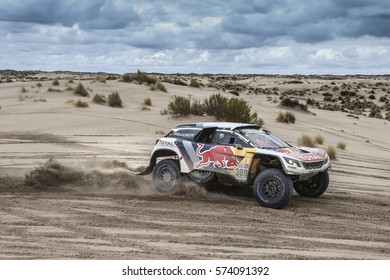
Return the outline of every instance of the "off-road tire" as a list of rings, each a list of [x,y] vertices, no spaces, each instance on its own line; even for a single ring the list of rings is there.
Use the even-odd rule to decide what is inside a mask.
[[[308,180],[304,181],[298,181],[294,183],[294,188],[297,193],[302,196],[307,197],[318,197],[324,193],[327,190],[329,182],[329,176],[327,171],[325,172],[321,172],[316,175]]]
[[[261,206],[271,208],[279,209],[285,207],[291,199],[293,194],[293,184],[292,180],[279,169],[267,169],[258,174],[254,181],[253,188],[253,193],[256,199]]]
[[[189,179],[199,184],[204,184],[212,182],[216,180],[216,176],[214,172],[202,170],[197,170],[195,169],[188,174]]]
[[[166,193],[172,192],[176,187],[181,176],[180,170],[177,163],[173,160],[169,159],[164,159],[155,166],[153,170],[153,182],[156,188],[159,192]]]

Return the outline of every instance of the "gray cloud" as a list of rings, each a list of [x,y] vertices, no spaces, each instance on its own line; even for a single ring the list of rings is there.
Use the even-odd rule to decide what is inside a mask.
[[[48,25],[53,24],[57,24],[69,27],[77,24],[86,29],[116,29],[126,27],[129,23],[139,21],[138,15],[133,11],[132,6],[124,1],[116,1],[96,0],[92,1],[82,0],[69,0],[65,1],[57,0],[21,0],[17,1],[9,0],[0,0],[0,4],[2,8],[0,15],[0,21],[11,22],[18,22],[44,24]]]
[[[364,63],[358,64],[356,60],[380,59],[371,50],[381,53],[381,61],[389,61],[383,56],[389,54],[390,36],[390,3],[386,0],[322,0],[311,2],[296,0],[256,0],[246,1],[234,0],[230,1],[220,0],[201,1],[135,0],[131,1],[121,0],[0,0],[0,47],[11,52],[18,52],[18,57],[24,57],[18,64],[29,61],[44,66],[40,61],[47,61],[47,68],[55,58],[67,65],[68,60],[88,68],[101,63],[102,67],[110,67],[122,70],[131,65],[138,67],[143,64],[147,67],[162,69],[193,69],[208,70],[245,69],[253,71],[261,66],[271,69],[275,67],[288,68],[289,63],[300,63],[302,69],[313,67],[340,67],[340,60],[346,64],[350,58],[357,67],[368,66]],[[0,54],[0,65],[7,65],[12,69],[12,60]]]

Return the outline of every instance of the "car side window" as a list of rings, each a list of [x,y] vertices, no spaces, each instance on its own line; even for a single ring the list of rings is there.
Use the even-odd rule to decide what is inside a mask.
[[[227,131],[217,131],[219,130],[215,131],[214,138],[212,142],[218,145],[230,145],[228,146],[240,145],[243,147],[250,147],[250,145],[237,135],[231,132]]]
[[[230,139],[232,135],[232,133],[227,131],[218,131],[218,130],[215,132],[214,141],[215,139],[214,143],[216,143],[218,145],[230,145]]]
[[[249,147],[249,144],[243,140],[239,137],[238,136],[234,136],[233,138],[232,136],[231,142],[232,140],[232,145],[241,145],[243,147]]]

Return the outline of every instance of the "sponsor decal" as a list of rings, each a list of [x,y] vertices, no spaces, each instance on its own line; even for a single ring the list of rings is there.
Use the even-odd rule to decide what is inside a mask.
[[[276,152],[288,154],[290,154],[289,156],[293,157],[293,158],[307,162],[319,161],[324,160],[325,157],[323,155],[311,153],[302,153],[302,151],[296,148],[280,148],[276,150]]]
[[[296,148],[279,148],[275,151],[278,152],[282,153],[291,154],[300,153],[300,150]]]
[[[179,132],[175,132],[174,131],[173,136],[183,138],[194,138],[196,134],[194,133],[185,133]]]
[[[175,147],[175,143],[174,141],[160,140],[159,139],[159,144],[163,146],[166,146]]]
[[[293,157],[307,162],[319,161],[324,160],[324,156],[323,156],[316,154],[303,154],[299,155],[296,155]]]
[[[196,149],[196,153],[200,160],[194,164],[194,168],[197,169],[204,167],[207,167],[212,164],[215,167],[221,168],[225,168],[235,166],[239,163],[234,155],[234,152],[232,148],[228,146],[214,146],[209,149],[202,151],[204,144],[198,142],[198,148]]]

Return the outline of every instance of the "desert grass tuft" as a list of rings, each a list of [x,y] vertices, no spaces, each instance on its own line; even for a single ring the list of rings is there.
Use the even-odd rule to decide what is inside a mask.
[[[331,159],[335,160],[336,158],[336,149],[332,146],[328,146],[327,149],[327,153],[330,159]]]
[[[343,150],[345,150],[347,145],[345,142],[340,141],[340,142],[337,143],[337,148]]]
[[[193,78],[191,78],[189,86],[192,87],[199,88],[200,86],[199,82],[195,79]]]
[[[24,87],[21,88],[21,93],[26,93],[27,91],[28,90]]]
[[[96,94],[95,95],[92,100],[94,103],[99,104],[105,104],[107,101],[105,96],[104,95]]]
[[[61,90],[57,89],[56,89],[49,87],[47,91],[50,92],[61,92]]]
[[[144,99],[143,105],[148,106],[152,106],[152,102],[150,97],[148,97]]]
[[[74,105],[79,108],[84,108],[89,107],[88,103],[84,101],[79,100],[75,102]]]
[[[159,79],[156,83],[157,88],[161,91],[166,92],[167,92],[167,90],[165,86],[164,86],[160,80]]]
[[[161,91],[167,92],[167,90],[159,78],[152,76],[138,70],[138,72],[134,74],[126,73],[121,76],[119,80],[123,82],[127,82],[128,83],[132,82],[133,83],[142,85],[143,84],[149,86],[151,90],[157,90],[157,89]]]
[[[298,146],[313,147],[315,147],[315,142],[309,135],[305,134],[303,134],[300,138],[299,137],[297,142]]]
[[[44,98],[36,98],[35,97],[34,102],[46,102],[48,101]]]
[[[42,85],[39,81],[38,83],[36,83],[37,88],[38,87],[42,87]]]
[[[56,78],[52,81],[52,85],[55,86],[59,86],[60,84],[58,79]]]
[[[19,101],[23,101],[27,99],[31,99],[34,97],[26,94],[19,94]]]
[[[108,103],[110,107],[122,107],[122,101],[118,93],[118,92],[114,91],[116,92],[112,92],[108,97]]]
[[[317,134],[314,138],[314,140],[316,144],[323,145],[324,141],[324,137],[320,134]]]
[[[284,112],[280,111],[276,120],[279,122],[290,123],[295,123],[295,115],[292,113],[288,111]]]
[[[79,95],[84,97],[88,97],[89,95],[88,91],[87,91],[83,85],[79,82],[79,83],[75,89],[74,92],[75,95]]]
[[[102,83],[106,83],[107,79],[107,77],[103,75],[97,75],[94,77],[94,81]]]

